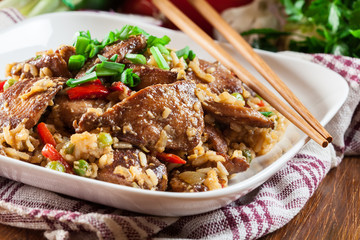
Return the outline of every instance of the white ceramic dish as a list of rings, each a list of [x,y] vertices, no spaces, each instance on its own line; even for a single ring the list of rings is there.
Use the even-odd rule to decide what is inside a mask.
[[[224,189],[209,192],[195,193],[179,193],[147,191],[108,183],[100,181],[57,172],[24,162],[6,157],[0,155],[0,175],[21,182],[45,189],[79,198],[115,207],[148,214],[168,216],[179,216],[197,214],[213,210],[223,206],[253,190],[277,172],[303,145],[307,141],[306,136],[291,124],[288,129],[283,139],[269,154],[255,159],[250,169],[231,180],[230,186]],[[214,60],[206,52],[188,37],[182,33],[134,21],[132,18],[112,14],[87,12],[70,12],[45,15],[27,20],[4,30],[0,32],[0,79],[2,79],[6,64],[15,61],[21,61],[34,56],[35,52],[57,47],[61,44],[72,44],[74,33],[80,30],[90,30],[92,36],[102,39],[110,30],[119,29],[125,24],[137,25],[154,35],[160,36],[167,34],[172,40],[170,47],[181,48],[188,44],[202,59]],[[341,76],[327,69],[309,62],[278,54],[260,51],[261,55],[303,102],[322,124],[326,124],[334,115],[345,101],[348,91],[348,86]],[[263,80],[242,58],[235,54],[231,47],[225,46],[229,51],[255,75],[260,79]]]

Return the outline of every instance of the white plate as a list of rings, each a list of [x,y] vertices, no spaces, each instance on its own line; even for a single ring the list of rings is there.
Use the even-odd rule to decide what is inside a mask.
[[[230,182],[230,186],[224,189],[209,192],[195,193],[184,193],[158,192],[127,187],[57,172],[24,162],[1,156],[0,161],[0,175],[27,184],[79,198],[115,207],[142,213],[167,216],[181,216],[202,213],[219,208],[244,195],[260,185],[278,171],[303,145],[307,140],[304,134],[291,124],[287,130],[283,139],[269,154],[255,159],[247,172],[240,174]],[[92,36],[101,39],[111,30],[119,29],[125,24],[137,25],[153,35],[162,36],[166,34],[171,37],[172,41],[170,45],[175,48],[183,48],[186,44],[197,53],[203,59],[214,60],[206,52],[188,37],[182,33],[134,21],[130,18],[114,14],[85,12],[68,12],[45,15],[30,19],[6,29],[0,32],[0,59],[1,79],[7,63],[24,60],[34,56],[35,52],[57,47],[61,44],[72,44],[74,33],[80,30],[90,30]],[[260,51],[260,54],[279,75],[284,82],[290,87],[322,124],[326,124],[335,114],[346,99],[349,87],[341,76],[327,69],[309,62],[278,54]],[[242,58],[235,54],[231,47],[225,46],[238,60],[261,80],[263,80]]]

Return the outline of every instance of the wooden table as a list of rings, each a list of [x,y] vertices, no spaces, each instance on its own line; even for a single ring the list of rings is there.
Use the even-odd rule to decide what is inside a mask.
[[[351,240],[360,239],[360,156],[351,158],[349,157],[344,159],[337,169],[332,169],[321,183],[319,187],[298,215],[282,228],[260,239],[262,240],[295,239],[317,240],[326,239],[342,239]],[[4,239],[8,240],[15,239],[21,239],[34,240],[45,239],[43,235],[43,231],[29,230],[6,226],[0,224],[0,239]]]

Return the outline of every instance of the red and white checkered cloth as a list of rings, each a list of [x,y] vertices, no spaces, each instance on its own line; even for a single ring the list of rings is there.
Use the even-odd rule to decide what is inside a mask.
[[[314,192],[331,167],[337,166],[341,161],[344,155],[355,155],[360,153],[360,109],[358,105],[360,97],[360,59],[322,54],[303,55],[311,61],[329,68],[343,76],[347,81],[350,87],[349,97],[341,109],[326,127],[335,140],[325,150],[312,141],[308,143],[275,175],[254,191],[227,206],[217,210],[199,215],[177,218],[149,216],[112,208],[76,199],[33,187],[4,178],[0,178],[0,223],[18,227],[45,230],[45,236],[49,239],[141,239],[185,238],[196,239],[202,238],[213,239],[255,239],[274,231],[289,222],[301,209]],[[0,10],[0,23],[14,23],[23,19],[15,10]]]

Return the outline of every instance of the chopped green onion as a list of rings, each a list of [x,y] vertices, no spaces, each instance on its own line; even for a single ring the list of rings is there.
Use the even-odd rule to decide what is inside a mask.
[[[43,56],[41,55],[35,55],[37,56],[33,59],[36,60],[37,60],[41,58]]]
[[[136,64],[146,64],[146,59],[144,55],[140,54],[126,54],[125,58]]]
[[[92,44],[89,44],[89,56],[87,57],[92,58],[98,54],[104,47],[101,45],[95,45],[94,43],[90,43]]]
[[[96,72],[92,72],[88,74],[87,74],[82,77],[78,79],[75,79],[71,78],[65,83],[70,87],[76,87],[78,85],[94,80],[98,78]]]
[[[65,168],[63,164],[61,162],[57,161],[50,161],[50,163],[49,161],[45,167],[46,168],[61,172],[65,172]]]
[[[77,70],[81,69],[81,68],[84,64],[86,60],[86,58],[82,55],[73,55],[69,58],[68,65],[68,69],[71,71]]]
[[[88,46],[90,43],[90,39],[82,36],[78,36],[75,43],[76,54],[84,55],[86,54],[86,50]]]
[[[164,46],[160,44],[156,44],[155,46],[159,48],[160,52],[165,55],[170,55],[170,53],[168,49]]]
[[[80,159],[82,160],[74,161],[74,167],[73,169],[75,173],[76,174],[80,176],[86,176],[86,174],[90,166],[88,162],[84,160]]]
[[[96,65],[96,70],[97,76],[112,76],[117,75],[117,74],[122,72],[125,66],[126,65],[114,62],[109,62],[105,61],[101,63]]]
[[[170,69],[169,66],[166,61],[157,47],[154,46],[150,48],[150,52],[151,52],[159,68],[168,70]]]
[[[113,144],[113,140],[111,135],[109,134],[111,133],[101,132],[98,135],[98,144],[100,148],[104,148],[112,145]]]
[[[247,162],[250,163],[251,163],[252,159],[252,155],[250,150],[249,149],[246,149],[242,150],[242,153],[244,157],[245,157]]]
[[[102,44],[102,46],[106,46],[111,44],[116,41],[115,34],[114,32],[110,31],[107,36],[106,36],[102,42],[101,46]]]
[[[150,48],[153,46],[157,46],[155,45],[159,44],[164,46],[168,44],[171,40],[167,35],[165,35],[161,38],[156,37],[151,35],[151,37],[150,35],[147,41],[147,47]]]
[[[4,91],[8,89],[8,88],[13,85],[18,81],[12,78],[11,78],[7,80],[3,87],[3,89]]]
[[[118,38],[121,40],[125,40],[129,38],[131,30],[132,30],[133,26],[127,25],[126,25],[120,30]]]
[[[190,49],[187,45],[186,47],[175,52],[178,58],[180,59],[182,57],[186,60],[188,57]]]
[[[235,92],[230,95],[234,96],[237,100],[241,100],[244,101],[244,100],[243,96],[239,93],[237,92]]]
[[[129,68],[122,72],[120,80],[121,82],[130,87],[134,87],[137,86],[140,82],[140,78],[137,74],[132,72],[134,70],[130,68]]]
[[[191,50],[190,49],[188,56],[188,57],[191,61],[195,59],[194,58],[196,57],[196,54]]]
[[[266,117],[272,116],[274,113],[270,111],[266,112],[259,112]]]
[[[94,71],[97,65],[92,66],[91,68],[86,71],[86,74],[88,74]]]
[[[109,60],[105,57],[99,54],[97,55],[101,62],[102,62]]]
[[[118,54],[114,54],[110,59],[110,61],[115,62],[118,57]]]

